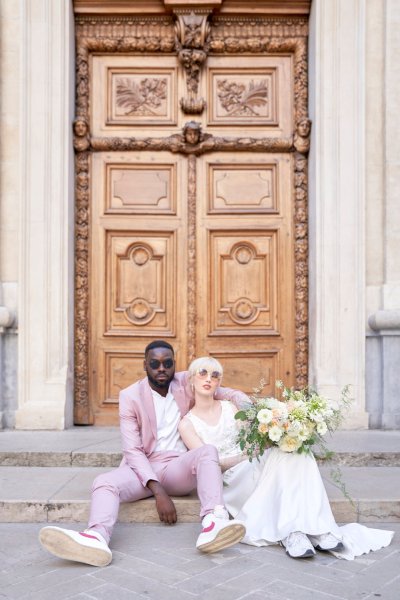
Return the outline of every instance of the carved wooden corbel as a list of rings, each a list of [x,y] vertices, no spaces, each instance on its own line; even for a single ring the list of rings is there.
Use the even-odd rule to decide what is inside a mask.
[[[188,95],[180,100],[180,104],[184,113],[189,114],[201,114],[205,107],[205,100],[198,96],[198,92],[200,73],[208,55],[210,26],[208,19],[209,13],[205,14],[192,14],[178,14],[175,25],[176,37],[176,48],[179,60],[186,72],[187,93]]]

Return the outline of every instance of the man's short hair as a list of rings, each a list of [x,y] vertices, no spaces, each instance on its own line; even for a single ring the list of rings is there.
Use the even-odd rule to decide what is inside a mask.
[[[156,348],[166,348],[170,350],[174,356],[174,350],[172,346],[167,342],[163,340],[155,340],[147,345],[145,349],[145,357],[146,357],[149,351]]]

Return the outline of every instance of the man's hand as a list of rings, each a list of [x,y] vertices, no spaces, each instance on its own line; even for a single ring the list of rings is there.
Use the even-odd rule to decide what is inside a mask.
[[[177,519],[176,509],[174,504],[170,497],[159,482],[151,480],[147,484],[147,486],[152,492],[155,498],[157,511],[161,522],[163,522],[170,525],[176,523]]]

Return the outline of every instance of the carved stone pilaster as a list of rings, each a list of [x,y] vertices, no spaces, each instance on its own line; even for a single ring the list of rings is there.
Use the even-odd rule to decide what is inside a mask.
[[[196,14],[192,13],[188,15],[179,14],[175,25],[176,31],[176,48],[179,60],[186,72],[187,94],[186,98],[181,98],[180,103],[183,112],[187,114],[201,114],[205,107],[205,100],[198,96],[199,79],[201,70],[206,60],[209,47],[208,40],[210,29],[210,25],[208,21],[208,15]]]
[[[89,152],[77,152],[75,160],[76,176],[76,187],[75,194],[76,200],[75,223],[75,357],[75,388],[74,423],[91,424],[93,421],[91,413],[88,392],[89,385],[88,381],[89,369],[88,361],[89,355],[89,333],[88,329],[89,317],[88,311],[89,303],[89,297],[88,293],[89,285],[88,275],[89,270]]]
[[[294,184],[295,190],[294,222],[295,234],[295,300],[295,345],[296,349],[295,358],[295,366],[296,388],[301,389],[307,386],[308,382],[308,211],[307,207],[308,187],[307,159],[299,153],[295,153],[295,162]]]

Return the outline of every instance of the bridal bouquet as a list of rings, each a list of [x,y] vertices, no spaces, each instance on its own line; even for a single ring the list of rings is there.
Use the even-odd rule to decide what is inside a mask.
[[[285,452],[310,452],[312,445],[317,444],[328,454],[325,444],[322,438],[328,431],[333,432],[343,420],[344,414],[350,403],[348,387],[343,389],[340,399],[335,405],[325,398],[308,388],[298,391],[284,386],[281,381],[276,381],[279,398],[259,396],[263,385],[255,391],[256,395],[251,397],[251,405],[235,414],[235,418],[243,422],[238,435],[238,442],[242,451],[246,453],[250,460],[263,454],[265,449],[274,446]]]

